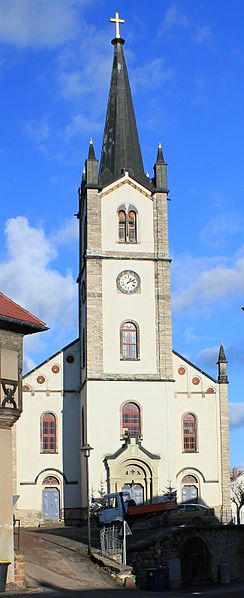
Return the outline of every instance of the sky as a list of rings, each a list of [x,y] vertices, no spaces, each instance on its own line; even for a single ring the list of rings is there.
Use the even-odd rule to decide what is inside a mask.
[[[228,0],[154,0],[153,4],[143,0],[46,0],[0,0],[0,202],[0,290],[45,321],[51,330],[25,339],[25,367],[27,371],[77,337],[78,222],[75,216],[78,208],[77,193],[91,136],[99,159],[103,132],[113,54],[110,42],[114,35],[114,26],[109,21],[117,9],[125,21],[120,30],[126,41],[124,48],[130,79],[145,169],[152,177],[158,142],[162,143],[168,167],[169,197],[169,233],[172,264],[173,348],[216,378],[219,343],[223,341],[228,362],[229,379],[231,464],[244,468],[244,312],[240,310],[244,303],[244,188],[243,165],[244,130],[244,40],[243,36],[244,0],[234,0],[231,6]]]

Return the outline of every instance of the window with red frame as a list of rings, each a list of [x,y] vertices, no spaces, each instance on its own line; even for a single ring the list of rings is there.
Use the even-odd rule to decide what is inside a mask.
[[[132,402],[128,402],[123,406],[122,411],[122,436],[124,437],[131,436],[135,436],[140,437],[141,431],[140,412],[140,408],[136,404]]]
[[[121,341],[121,359],[129,359],[133,360],[138,358],[139,351],[138,350],[138,330],[136,324],[129,322],[124,322],[121,327],[120,331]]]
[[[184,451],[189,452],[195,452],[197,449],[197,430],[196,417],[190,413],[188,413],[184,415],[183,420],[183,439]]]
[[[49,453],[56,452],[57,448],[56,435],[56,416],[51,413],[44,413],[41,418],[41,448],[42,452]]]

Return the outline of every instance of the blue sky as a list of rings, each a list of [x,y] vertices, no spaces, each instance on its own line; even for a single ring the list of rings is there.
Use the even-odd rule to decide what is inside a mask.
[[[146,1],[56,0],[0,0],[0,115],[1,127],[0,150],[0,286],[2,291],[46,321],[50,328],[50,332],[25,340],[25,368],[30,368],[75,338],[77,334],[78,229],[74,215],[77,210],[77,191],[91,135],[99,158],[105,115],[113,52],[110,42],[115,32],[108,19],[118,10],[127,23],[120,28],[126,41],[125,49],[145,167],[152,174],[158,142],[162,142],[168,169],[171,202],[169,206],[170,240],[172,262],[173,347],[215,377],[219,342],[223,340],[228,360],[231,431],[231,465],[244,466],[244,396],[244,313],[240,309],[244,302],[244,209],[243,149],[244,141],[243,95],[244,87],[244,46],[243,37],[244,5],[242,0],[235,0],[231,9],[228,0],[179,0],[175,2],[154,0],[152,5]]]

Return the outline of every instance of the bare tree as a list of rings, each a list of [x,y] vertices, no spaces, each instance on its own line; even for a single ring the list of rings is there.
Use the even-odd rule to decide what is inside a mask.
[[[243,474],[238,475],[240,476],[235,477],[231,474],[231,501],[235,504],[236,508],[237,518],[237,524],[241,524],[240,517],[240,512],[243,505],[244,507],[244,478]]]

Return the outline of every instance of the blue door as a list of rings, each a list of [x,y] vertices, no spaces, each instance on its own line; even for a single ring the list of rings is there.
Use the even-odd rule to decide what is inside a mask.
[[[42,494],[42,514],[44,520],[60,520],[60,509],[59,490],[55,488],[44,488]]]

